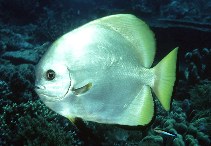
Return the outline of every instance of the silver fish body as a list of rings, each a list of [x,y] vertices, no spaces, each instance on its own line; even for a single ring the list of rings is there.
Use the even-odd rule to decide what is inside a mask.
[[[145,23],[134,16],[127,14],[119,14],[110,16],[95,20],[64,35],[55,42],[49,49],[40,61],[36,68],[36,91],[44,103],[50,108],[60,114],[70,119],[78,117],[88,121],[92,121],[101,123],[127,125],[133,126],[140,125],[144,125],[150,122],[154,113],[154,104],[150,87],[151,87],[167,111],[170,106],[170,100],[175,78],[175,69],[177,49],[173,50],[166,58],[171,63],[166,63],[165,59],[161,65],[150,69],[154,59],[155,51],[155,46],[154,35]],[[170,76],[167,82],[168,86],[166,93],[162,93],[157,86],[163,86],[160,80],[160,73],[165,71],[160,71],[163,65],[162,64],[169,64],[170,68]]]

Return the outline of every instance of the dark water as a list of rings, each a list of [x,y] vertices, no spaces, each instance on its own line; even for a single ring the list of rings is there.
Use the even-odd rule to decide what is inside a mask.
[[[210,146],[211,124],[211,66],[211,0],[156,0],[152,1],[142,0],[126,0],[122,1],[116,0],[44,0],[0,0],[0,108],[0,145],[136,145],[167,146],[171,145],[178,146],[190,146],[195,145]],[[151,28],[155,34],[157,46],[157,53],[155,59],[155,64],[175,47],[179,46],[177,80],[175,86],[171,108],[169,112],[164,111],[155,97],[156,108],[156,113],[154,119],[149,125],[142,127],[130,127],[104,124],[84,121],[78,119],[75,125],[65,118],[48,109],[40,100],[34,90],[35,74],[34,75],[35,66],[49,46],[59,37],[65,33],[92,20],[112,14],[119,14],[121,13],[130,13],[145,21]],[[169,133],[178,135],[174,137],[156,132],[154,128],[158,128]]]

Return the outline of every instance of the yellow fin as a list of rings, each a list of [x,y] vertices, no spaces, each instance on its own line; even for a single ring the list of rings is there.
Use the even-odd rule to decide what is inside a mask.
[[[158,98],[164,108],[164,109],[168,111],[170,109],[171,95],[172,97],[173,88],[176,78],[176,68],[177,56],[178,48],[176,48],[173,50],[165,57],[153,68],[155,76],[155,80],[154,85],[152,88],[154,92]]]
[[[124,113],[121,120],[121,124],[124,125],[136,126],[141,125],[145,125],[149,123],[152,120],[154,112],[154,104],[152,96],[150,87],[148,86],[142,86],[142,87],[139,93],[132,102]]]
[[[71,122],[72,123],[74,124],[75,122],[75,118],[74,118],[70,116],[67,116],[69,117],[65,117],[68,118]]]
[[[154,112],[154,102],[152,97],[151,90],[149,86],[144,86],[144,89],[142,95],[144,95],[141,100],[141,104],[142,102],[140,109],[140,114],[139,125],[145,125],[147,124],[152,120]]]
[[[115,31],[120,34],[127,40],[129,41],[136,50],[140,57],[140,64],[146,68],[150,68],[153,62],[155,54],[156,49],[156,46],[153,32],[152,32],[147,24],[138,18],[133,15],[129,14],[118,14],[116,15],[112,15],[95,20],[87,24],[90,25],[94,25],[92,24],[102,25],[106,27],[111,30]]]
[[[89,89],[90,91],[91,86],[92,88],[92,83],[89,83],[87,84],[82,87],[75,89],[74,87],[72,90],[75,95],[78,95],[86,93]]]

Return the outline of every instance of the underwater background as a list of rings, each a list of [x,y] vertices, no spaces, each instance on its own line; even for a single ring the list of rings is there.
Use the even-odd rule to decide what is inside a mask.
[[[105,145],[113,145],[117,146],[124,145],[155,146],[207,146],[211,145],[210,137],[211,135],[211,24],[211,0],[114,0],[0,0],[0,146],[9,145],[34,145],[32,146],[43,145],[59,146],[68,145],[80,146]],[[48,48],[59,36],[92,20],[109,15],[119,13],[128,13],[133,14],[146,22],[154,32],[157,43],[157,51],[155,59],[155,64],[175,47],[179,46],[177,81],[172,101],[171,110],[168,112],[164,111],[159,102],[155,99],[156,105],[156,114],[152,122],[147,126],[135,129],[113,125],[109,125],[83,121],[79,121],[77,126],[73,124],[67,119],[57,114],[45,106],[40,100],[34,90],[35,77],[34,72],[35,66],[44,53]],[[156,132],[156,128],[175,135],[173,136]]]

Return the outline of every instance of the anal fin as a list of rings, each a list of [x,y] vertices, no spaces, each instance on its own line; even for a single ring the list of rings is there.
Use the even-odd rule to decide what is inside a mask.
[[[152,120],[154,112],[154,105],[153,98],[151,92],[151,90],[149,86],[142,86],[141,90],[140,91],[137,96],[136,96],[132,102],[123,114],[121,124],[123,125],[136,126],[140,125],[144,125],[148,124]]]

